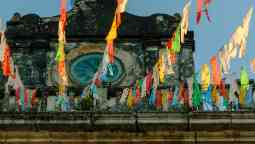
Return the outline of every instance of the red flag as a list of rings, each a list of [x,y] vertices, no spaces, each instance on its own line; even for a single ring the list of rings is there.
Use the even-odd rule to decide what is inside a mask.
[[[60,29],[63,33],[65,31],[65,27],[67,23],[67,15],[66,10],[67,12],[66,8],[67,2],[66,0],[61,0],[60,9],[60,17],[59,21],[60,25]]]
[[[147,75],[146,82],[146,94],[149,95],[150,93],[151,84],[152,78],[152,74],[150,71]]]
[[[158,90],[156,90],[156,108],[161,108],[162,102],[162,95],[160,91]]]
[[[10,48],[7,44],[3,51],[3,60],[2,64],[3,74],[5,76],[9,76],[11,73],[10,58]]]
[[[226,98],[227,100],[228,98],[227,95],[228,97],[227,92],[225,87],[225,83],[224,80],[221,80],[221,82],[219,88],[220,95]]]
[[[31,105],[32,105],[30,109],[32,112],[32,108],[36,103],[36,90],[33,90],[32,92]]]
[[[196,19],[196,23],[199,24],[202,14],[203,4],[203,0],[197,0],[197,12]]]
[[[20,112],[21,111],[20,102],[20,88],[17,88],[15,91],[16,99],[16,103],[18,107],[18,111]]]
[[[172,90],[172,89],[169,90],[168,99],[168,103],[172,103],[173,98],[174,94]]]
[[[25,91],[24,100],[24,107],[25,109],[23,110],[27,111],[28,104],[29,94],[29,89],[25,89],[24,93]]]
[[[168,49],[172,49],[172,38],[170,38],[167,43],[167,47]]]
[[[109,61],[110,64],[114,63],[114,54],[113,41],[108,41],[107,43],[107,47],[108,51],[107,49],[108,53]]]
[[[95,81],[95,84],[98,88],[100,86],[101,82],[99,78],[98,77]]]
[[[138,104],[140,100],[141,96],[139,84],[139,82],[137,80],[136,87],[136,95],[135,104]]]
[[[185,87],[184,82],[181,82],[179,92],[179,102],[180,100],[183,104],[187,104],[188,100],[188,92],[186,88]]]

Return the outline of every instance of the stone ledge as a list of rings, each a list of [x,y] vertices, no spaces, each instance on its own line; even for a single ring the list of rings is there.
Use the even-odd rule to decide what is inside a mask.
[[[126,131],[143,132],[156,130],[176,130],[193,131],[208,130],[212,131],[227,130],[255,130],[255,113],[248,113],[250,112],[242,113],[236,113],[229,112],[225,113],[24,113],[0,114],[0,130],[47,130],[70,131],[95,131],[110,130],[114,131],[117,130]]]
[[[208,131],[194,131],[190,132],[184,131],[152,131],[144,133],[119,132],[104,131],[98,132],[56,132],[42,131],[38,132],[22,131],[11,132],[1,131],[0,134],[0,142],[5,143],[25,143],[29,144],[40,143],[58,143],[62,144],[67,143],[124,143],[163,143],[161,142],[168,143],[182,143],[186,144],[197,143],[255,143],[255,131],[218,131],[214,132]]]

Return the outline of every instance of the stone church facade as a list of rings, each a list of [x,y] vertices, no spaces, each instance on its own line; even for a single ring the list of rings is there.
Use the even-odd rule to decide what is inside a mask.
[[[183,143],[187,144],[200,143],[254,143],[254,121],[255,117],[254,113],[245,111],[239,112],[212,112],[208,113],[187,111],[181,112],[143,111],[131,111],[127,110],[117,111],[106,109],[89,109],[83,110],[74,108],[72,112],[54,112],[54,100],[57,96],[58,78],[56,72],[56,63],[54,59],[56,53],[58,22],[59,16],[47,17],[41,17],[36,14],[29,14],[22,16],[16,12],[12,19],[8,21],[6,34],[14,62],[19,68],[22,81],[27,88],[37,89],[38,106],[32,112],[16,112],[15,92],[5,93],[4,86],[7,80],[1,74],[0,89],[0,143],[68,143],[172,143]],[[164,48],[167,41],[176,29],[182,17],[178,14],[171,15],[161,14],[155,14],[145,17],[138,16],[124,12],[123,21],[119,31],[119,38],[115,41],[116,53],[114,67],[115,73],[99,90],[100,96],[106,98],[103,104],[114,98],[119,97],[123,89],[130,86],[128,82],[143,78],[147,70],[153,67],[159,55],[159,51]],[[105,45],[104,39],[110,27],[116,5],[115,0],[76,0],[73,8],[68,12],[67,41],[65,49],[67,57],[67,71],[70,84],[67,92],[69,97],[79,97],[83,88],[89,84],[101,61]],[[182,80],[190,78],[194,72],[194,60],[193,56],[195,49],[194,32],[188,31],[181,52],[177,57],[177,62],[174,66],[175,75],[168,77],[167,83],[160,85],[160,89],[166,89]]]
[[[99,90],[100,95],[106,101],[113,97],[120,96],[123,88],[130,86],[130,82],[144,78],[147,70],[152,68],[158,59],[160,49],[164,49],[167,41],[176,29],[181,19],[179,13],[173,16],[162,14],[155,14],[145,17],[136,16],[129,13],[123,13],[123,21],[119,31],[119,36],[115,43],[116,50],[114,67],[114,76],[110,77]],[[46,105],[45,94],[46,92],[48,97],[57,96],[58,77],[56,71],[56,63],[55,58],[57,47],[58,16],[48,17],[41,17],[35,14],[30,14],[21,16],[17,12],[7,24],[7,31],[6,33],[8,41],[11,47],[11,51],[14,62],[19,68],[21,78],[25,86],[29,88],[35,88],[39,91],[37,95],[40,102]],[[82,89],[90,83],[102,60],[102,56],[105,48],[105,43],[104,39],[111,25],[112,20],[116,3],[112,0],[107,2],[103,0],[77,0],[73,8],[68,12],[67,37],[67,43],[65,48],[68,78],[69,80],[68,95],[76,96],[80,96]],[[194,34],[191,30],[185,38],[185,42],[182,46],[182,51],[177,57],[177,62],[174,66],[175,75],[170,76],[163,86],[168,86],[173,85],[179,81],[191,77],[194,71],[193,53],[195,49]],[[15,93],[7,94],[2,94],[3,98],[2,102],[4,106],[9,100],[9,109],[13,110],[15,106],[13,105],[15,97],[10,97]],[[2,76],[2,86],[6,82]],[[38,108],[38,111],[46,111],[48,110]]]

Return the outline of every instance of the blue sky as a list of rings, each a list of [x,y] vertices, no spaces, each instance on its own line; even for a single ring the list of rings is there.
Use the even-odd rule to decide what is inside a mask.
[[[255,0],[213,0],[213,1],[209,9],[209,12],[212,19],[212,23],[208,22],[204,16],[202,19],[200,25],[195,25],[195,19],[196,5],[195,0],[192,0],[190,20],[190,30],[195,31],[196,48],[195,57],[195,63],[196,71],[198,71],[201,65],[205,63],[209,63],[211,56],[217,53],[218,49],[220,48],[229,40],[231,33],[233,33],[236,27],[241,24],[243,17],[251,6],[255,7]],[[1,0],[3,1],[0,6],[0,15],[5,21],[10,19],[14,12],[18,12],[22,14],[22,15],[30,13],[36,13],[42,16],[48,16],[57,15],[59,10],[59,0]],[[134,14],[142,16],[146,16],[150,15],[154,13],[164,13],[172,15],[177,12],[181,13],[184,5],[188,0],[129,0],[127,11]],[[231,66],[231,72],[235,72],[239,73],[240,68],[243,64],[246,66],[248,71],[250,71],[250,67],[249,63],[251,59],[255,57],[255,18],[254,14],[251,21],[250,30],[247,46],[247,53],[243,59],[236,59],[232,61]],[[254,77],[254,74],[250,73],[250,77]]]

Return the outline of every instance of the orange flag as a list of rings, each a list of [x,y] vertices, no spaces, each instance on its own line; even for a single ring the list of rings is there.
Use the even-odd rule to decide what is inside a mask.
[[[220,66],[217,60],[217,57],[215,56],[213,56],[210,61],[211,66],[212,70],[211,69],[212,73],[211,72],[212,76],[212,80],[214,85],[220,85],[221,81],[221,75]]]
[[[66,0],[61,0],[60,13],[60,20],[59,21],[61,25],[60,26],[61,31],[65,32],[63,31],[65,31],[65,27],[67,23],[67,15],[66,10],[67,12],[66,8],[67,2]]]

